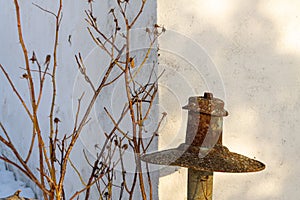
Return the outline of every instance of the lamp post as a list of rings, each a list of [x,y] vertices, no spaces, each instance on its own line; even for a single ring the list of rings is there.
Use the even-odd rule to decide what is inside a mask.
[[[226,172],[233,173],[254,172],[263,170],[265,166],[264,164],[258,161],[236,153],[230,152],[227,147],[223,146],[222,141],[222,135],[223,117],[228,115],[228,113],[224,108],[224,102],[218,98],[214,98],[212,93],[204,93],[204,96],[189,97],[189,104],[182,108],[188,110],[188,119],[185,143],[181,144],[176,148],[143,155],[141,159],[146,162],[155,164],[166,165],[179,166],[188,168],[188,188],[187,192],[188,200],[212,200],[213,188],[213,172]]]

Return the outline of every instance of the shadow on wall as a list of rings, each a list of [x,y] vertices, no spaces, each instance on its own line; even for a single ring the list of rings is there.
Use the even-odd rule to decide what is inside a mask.
[[[214,199],[235,200],[241,199],[245,200],[294,199],[300,195],[297,188],[300,178],[296,175],[300,166],[298,144],[300,140],[297,134],[300,127],[298,117],[300,113],[300,67],[300,18],[299,14],[300,2],[294,0],[287,2],[282,0],[268,1],[242,1],[234,0],[226,1],[216,0],[206,1],[202,0],[182,1],[162,1],[158,3],[159,23],[165,25],[167,29],[175,30],[193,39],[207,50],[220,72],[223,79],[226,96],[225,105],[230,115],[224,119],[224,144],[234,151],[265,162],[268,167],[262,172],[254,174],[224,174],[216,173],[214,189]],[[161,185],[161,192],[168,183],[164,181]],[[186,187],[186,180],[182,180],[181,187]],[[174,181],[171,176],[168,181]],[[172,195],[172,192],[164,191]]]

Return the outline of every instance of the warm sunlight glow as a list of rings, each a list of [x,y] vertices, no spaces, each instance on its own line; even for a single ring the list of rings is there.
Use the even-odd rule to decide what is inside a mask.
[[[195,13],[198,13],[202,15],[202,16],[206,16],[213,19],[217,21],[222,20],[227,20],[230,14],[231,14],[232,8],[231,4],[227,1],[221,0],[211,0],[207,1],[198,1],[195,3],[193,8],[196,9]],[[202,14],[206,13],[205,14],[205,15]]]
[[[182,200],[186,199],[187,189],[186,183],[187,177],[187,169],[185,168],[181,168],[176,172],[171,175],[165,176],[160,178],[160,186],[164,185],[163,189],[162,187],[159,187],[160,190],[159,195],[159,199],[163,199],[167,200],[172,199],[176,199]]]
[[[300,1],[291,1],[290,3],[286,3],[286,1],[282,0],[274,0],[266,3],[262,3],[260,8],[262,12],[268,16],[273,22],[275,26],[278,30],[280,38],[277,44],[277,48],[278,52],[283,53],[295,53],[300,54],[300,16],[299,12],[300,6]]]
[[[282,35],[282,37],[281,42],[283,46],[283,48],[289,51],[295,51],[298,53],[300,53],[300,24],[292,23],[290,23],[288,27],[287,27],[285,31]]]
[[[214,25],[218,30],[219,31],[223,33],[226,32],[230,32],[230,23],[232,16],[234,13],[234,9],[236,9],[236,6],[232,0],[225,1],[223,0],[217,0],[201,1],[197,0],[190,9],[193,14],[194,12],[196,16],[199,15],[199,16],[207,18],[204,22],[209,22],[209,24]]]
[[[229,10],[229,6],[227,2],[223,0],[209,0],[211,1],[207,1],[201,2],[202,6],[206,7],[206,10],[212,14],[215,15],[223,15]]]

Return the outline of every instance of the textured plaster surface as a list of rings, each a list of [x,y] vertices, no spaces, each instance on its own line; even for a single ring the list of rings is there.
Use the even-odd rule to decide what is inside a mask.
[[[175,146],[184,141],[186,113],[180,111],[180,105],[187,103],[187,98],[180,97],[183,93],[188,94],[185,90],[195,89],[190,94],[202,95],[207,88],[202,80],[219,82],[223,85],[223,89],[210,87],[210,91],[225,101],[225,107],[229,112],[229,116],[224,118],[224,124],[223,143],[231,150],[261,161],[265,163],[267,167],[264,171],[258,173],[240,174],[229,174],[215,173],[214,180],[214,199],[227,200],[281,200],[296,199],[300,196],[299,187],[300,178],[297,174],[300,166],[298,145],[300,141],[299,133],[300,99],[300,18],[299,14],[300,4],[297,0],[286,1],[282,0],[267,1],[217,0],[206,1],[202,0],[184,1],[158,0],[158,22],[166,27],[167,31],[173,31],[185,36],[204,49],[211,59],[221,78],[211,79],[197,66],[193,68],[192,76],[197,76],[202,73],[203,79],[194,80],[187,75],[180,72],[187,79],[179,84],[178,79],[172,83],[181,85],[172,89],[174,96],[178,96],[178,101],[173,103],[162,94],[160,99],[169,113],[177,113],[167,118],[166,129],[161,132],[160,149],[167,149]],[[186,199],[186,169],[170,169],[160,180],[160,200],[175,199]],[[161,60],[165,63],[170,62],[169,66],[176,72],[188,65],[180,61],[180,57],[161,52]],[[194,54],[197,48],[192,45],[184,50],[190,54]],[[204,59],[201,52],[199,54],[200,60]],[[177,40],[176,45],[182,44]],[[164,44],[166,39],[162,38]],[[172,174],[172,170],[177,172]]]

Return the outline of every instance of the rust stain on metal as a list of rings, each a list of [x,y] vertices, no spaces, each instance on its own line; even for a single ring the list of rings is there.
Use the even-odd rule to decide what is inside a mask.
[[[222,144],[222,139],[223,117],[227,116],[228,112],[224,108],[224,102],[218,98],[214,98],[212,93],[204,93],[204,96],[190,97],[188,105],[184,106],[183,109],[188,109],[188,119],[185,143],[181,144],[177,148],[151,153],[140,157],[143,161],[155,164],[179,166],[189,168],[188,199],[212,199],[212,181],[213,172],[228,172],[232,173],[253,172],[264,170],[265,165],[261,162],[233,152],[229,151],[229,149]],[[201,183],[202,187],[205,182],[207,191],[211,191],[206,194],[204,191],[200,191],[195,181]],[[211,173],[208,180],[203,182],[202,180],[205,173]],[[199,178],[193,178],[193,176],[197,176]]]
[[[178,166],[204,171],[211,172],[228,172],[233,173],[250,172],[254,172],[262,170],[266,167],[264,164],[258,161],[239,154],[238,153],[230,152],[227,147],[220,145],[215,145],[212,149],[192,147],[185,146],[185,144],[181,144],[178,148],[166,150],[146,155],[141,158],[145,161],[151,163],[163,165]],[[203,157],[201,156],[206,155]]]
[[[234,173],[245,172],[253,172],[262,170],[266,167],[264,164],[258,161],[228,150],[228,148],[222,145],[222,131],[223,117],[228,115],[228,113],[224,108],[224,102],[221,100],[213,97],[212,93],[205,93],[203,97],[189,97],[189,104],[182,108],[189,110],[186,137],[186,141],[176,148],[153,153],[143,156],[142,159],[147,162],[156,164],[180,166],[208,172],[230,172]]]

